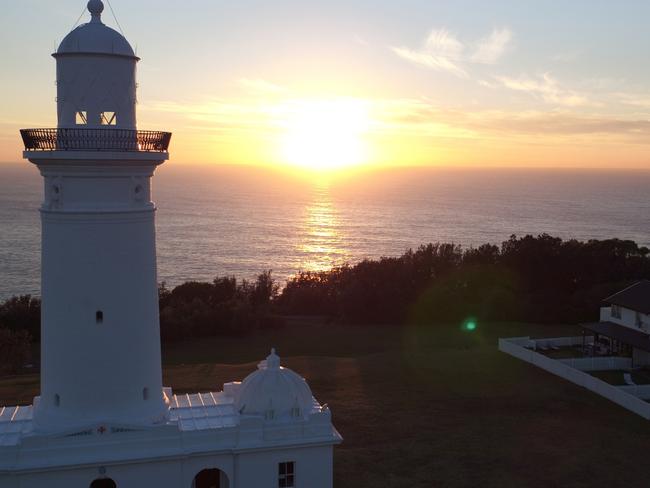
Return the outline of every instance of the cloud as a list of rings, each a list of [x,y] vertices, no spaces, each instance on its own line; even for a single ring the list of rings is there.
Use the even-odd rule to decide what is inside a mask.
[[[370,44],[365,38],[357,34],[353,38],[354,42],[355,42],[360,45],[365,46],[369,46]]]
[[[376,117],[383,122],[377,127],[385,132],[402,133],[412,133],[433,136],[444,134],[448,137],[461,138],[493,138],[500,141],[510,138],[529,140],[531,136],[543,138],[556,142],[561,139],[573,144],[576,137],[592,138],[597,136],[599,142],[611,141],[621,143],[650,144],[650,121],[641,119],[610,116],[596,114],[590,115],[580,115],[566,110],[532,111],[481,110],[477,111],[443,108],[425,99],[395,99],[375,102]]]
[[[597,144],[604,143],[646,145],[650,144],[650,122],[639,116],[619,116],[596,114],[579,114],[567,108],[543,111],[497,110],[477,110],[445,107],[425,98],[400,98],[354,99],[344,98],[341,102],[356,104],[367,110],[370,121],[367,131],[370,137],[422,137],[428,140],[492,140],[499,144],[506,144],[508,140],[538,144]],[[153,120],[163,119],[160,113],[173,114],[179,118],[175,123],[181,132],[209,134],[213,137],[264,137],[282,132],[297,107],[315,103],[311,99],[291,98],[261,102],[257,99],[243,98],[239,99],[212,99],[189,102],[155,102],[146,106],[145,115]]]
[[[570,50],[564,52],[555,54],[556,55],[551,56],[551,60],[556,62],[565,63],[572,62],[578,59],[578,57],[582,54],[582,50],[574,49]]]
[[[617,93],[616,96],[622,104],[629,106],[637,107],[645,109],[650,109],[650,94],[637,94],[621,93]]]
[[[447,59],[458,60],[460,59],[464,49],[464,45],[452,34],[445,29],[431,31],[425,43],[427,51],[436,55]]]
[[[458,65],[465,46],[455,37],[445,29],[431,31],[424,44],[420,50],[414,50],[403,47],[392,47],[393,52],[404,59],[423,66],[441,71],[446,71],[460,77],[464,78],[468,76],[466,71]]]
[[[482,114],[482,120],[475,120],[470,122],[471,126],[478,130],[493,131],[500,133],[505,133],[527,135],[550,135],[571,137],[579,135],[606,136],[618,138],[632,139],[639,142],[650,137],[650,121],[598,115],[577,115],[573,113],[561,111],[541,112],[530,112],[517,114],[501,112],[487,112]]]
[[[511,41],[513,36],[511,31],[505,27],[501,29],[494,29],[492,33],[478,42],[475,50],[470,59],[474,62],[484,64],[494,64],[501,58]]]
[[[286,92],[286,90],[284,87],[274,84],[263,79],[258,79],[243,78],[238,81],[242,86],[253,92],[264,94],[280,94]]]
[[[467,72],[455,63],[449,59],[422,52],[414,51],[404,48],[393,48],[393,51],[399,56],[416,64],[442,71],[446,71],[462,78],[467,78],[468,76]]]
[[[402,58],[413,63],[440,71],[445,71],[464,79],[469,76],[464,64],[468,63],[493,64],[497,62],[505,52],[513,37],[512,33],[508,28],[496,29],[488,36],[474,43],[474,50],[467,55],[467,46],[446,28],[432,30],[421,47],[417,50],[406,47],[391,47],[392,51]]]
[[[565,88],[561,86],[558,80],[548,73],[546,73],[537,78],[532,78],[527,76],[523,76],[516,78],[505,76],[496,76],[494,77],[502,86],[515,91],[525,92],[539,97],[547,103],[568,107],[575,107],[591,105],[596,105],[585,96],[574,91]]]

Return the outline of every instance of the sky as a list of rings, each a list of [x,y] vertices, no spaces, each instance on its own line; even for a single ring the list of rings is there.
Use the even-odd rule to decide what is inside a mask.
[[[354,166],[389,166],[650,168],[650,64],[648,60],[650,4],[647,0],[453,0],[326,0],[236,0],[110,0],[121,28],[140,56],[138,128],[173,131],[172,160],[182,163],[245,164],[314,168],[348,168]],[[0,161],[9,162],[21,159],[20,128],[56,126],[55,60],[49,56],[78,19],[86,3],[82,0],[4,0],[0,17],[0,89],[5,96],[0,109]],[[117,28],[107,4],[103,22]]]

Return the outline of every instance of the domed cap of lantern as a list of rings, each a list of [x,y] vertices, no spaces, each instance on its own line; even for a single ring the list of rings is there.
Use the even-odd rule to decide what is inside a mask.
[[[263,415],[267,420],[287,417],[300,418],[310,413],[314,408],[314,400],[313,395],[306,381],[292,370],[282,367],[279,357],[272,348],[271,354],[263,361],[258,364],[258,370],[246,377],[242,383],[236,398],[236,406],[240,413],[246,415]]]
[[[89,0],[87,7],[91,15],[91,21],[76,28],[65,37],[54,55],[75,54],[83,53],[88,54],[100,54],[124,56],[135,58],[135,53],[131,46],[124,36],[104,24],[101,19],[102,12],[104,11],[104,3],[100,0]]]

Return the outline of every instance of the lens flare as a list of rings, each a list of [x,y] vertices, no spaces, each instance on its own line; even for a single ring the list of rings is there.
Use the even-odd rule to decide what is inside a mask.
[[[477,323],[475,319],[468,319],[462,324],[462,329],[467,332],[472,332],[476,330],[477,328]]]

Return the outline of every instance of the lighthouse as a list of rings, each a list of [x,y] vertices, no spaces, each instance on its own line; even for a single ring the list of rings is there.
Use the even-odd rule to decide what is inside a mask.
[[[41,395],[34,407],[35,422],[38,429],[50,431],[93,422],[119,421],[145,425],[164,421],[167,409],[162,387],[156,267],[155,226],[155,206],[151,199],[151,179],[156,167],[168,159],[169,133],[137,130],[136,117],[137,96],[136,67],[139,59],[125,38],[102,22],[103,2],[92,0],[88,4],[91,20],[68,34],[52,57],[56,58],[58,127],[54,129],[29,129],[21,131],[26,149],[23,156],[36,165],[44,179],[44,200],[40,210],[42,226],[42,292]]]
[[[167,160],[171,133],[139,130],[136,117],[137,97],[136,68],[139,60],[125,37],[102,22],[103,1],[92,0],[86,5],[91,19],[68,34],[55,52],[57,80],[57,128],[21,129],[25,157],[38,168],[45,184],[40,210],[42,230],[42,276],[41,391],[30,406],[0,406],[0,488],[116,488],[142,486],[162,488],[225,488],[294,487],[331,488],[333,484],[333,447],[343,440],[332,424],[330,408],[317,402],[306,380],[283,365],[275,349],[244,380],[225,383],[222,390],[176,395],[162,384],[155,237],[155,205],[152,200],[151,180],[157,167]]]

